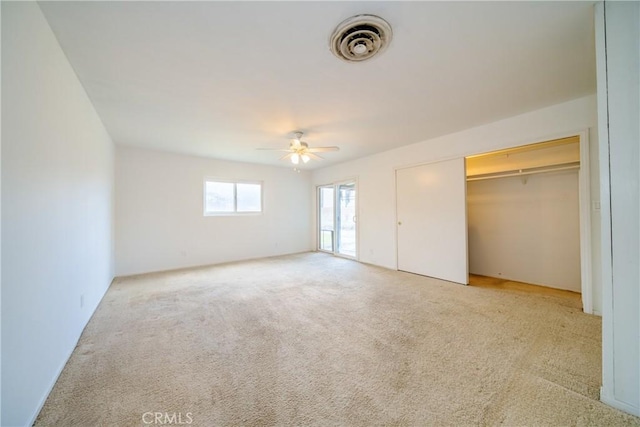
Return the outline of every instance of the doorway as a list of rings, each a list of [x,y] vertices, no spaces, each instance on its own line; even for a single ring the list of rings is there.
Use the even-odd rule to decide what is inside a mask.
[[[357,259],[357,184],[355,180],[341,182],[324,185],[317,187],[318,225],[318,250],[350,258]]]
[[[580,158],[580,137],[574,136],[515,148],[496,151],[467,157],[467,200],[470,273],[487,277],[492,277],[581,293],[579,180]]]

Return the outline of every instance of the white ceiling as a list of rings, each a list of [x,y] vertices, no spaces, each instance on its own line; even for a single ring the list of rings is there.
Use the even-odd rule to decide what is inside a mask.
[[[303,130],[310,146],[339,145],[341,152],[326,153],[324,162],[310,162],[307,168],[329,165],[483,124],[596,92],[592,2],[356,2],[40,2],[41,8],[115,143],[218,158],[286,166],[277,152],[257,151],[259,147],[286,148],[293,130]],[[379,56],[361,63],[341,63],[328,48],[331,32],[343,20],[361,12],[379,15],[391,24],[394,37],[388,49]]]

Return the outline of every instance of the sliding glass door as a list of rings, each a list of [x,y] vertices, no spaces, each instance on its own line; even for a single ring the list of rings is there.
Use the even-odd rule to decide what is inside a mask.
[[[353,258],[357,258],[357,193],[355,180],[318,187],[318,249],[340,255]]]
[[[318,224],[319,228],[318,245],[318,249],[329,252],[334,252],[334,238],[335,234],[334,219],[335,215],[334,206],[335,195],[334,197],[334,185],[326,186],[318,187]]]
[[[356,256],[356,193],[355,182],[337,184],[336,219],[337,219],[336,252],[339,254],[355,258]]]

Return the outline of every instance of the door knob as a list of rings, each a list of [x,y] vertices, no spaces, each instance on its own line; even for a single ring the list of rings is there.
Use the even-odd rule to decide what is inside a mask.
[[[398,225],[401,226],[402,224],[401,220],[400,222],[399,220]]]

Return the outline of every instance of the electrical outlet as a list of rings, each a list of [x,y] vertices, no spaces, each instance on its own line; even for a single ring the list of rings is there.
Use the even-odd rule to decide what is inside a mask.
[[[593,201],[593,210],[596,211],[600,211],[601,209],[601,205],[600,201]]]

